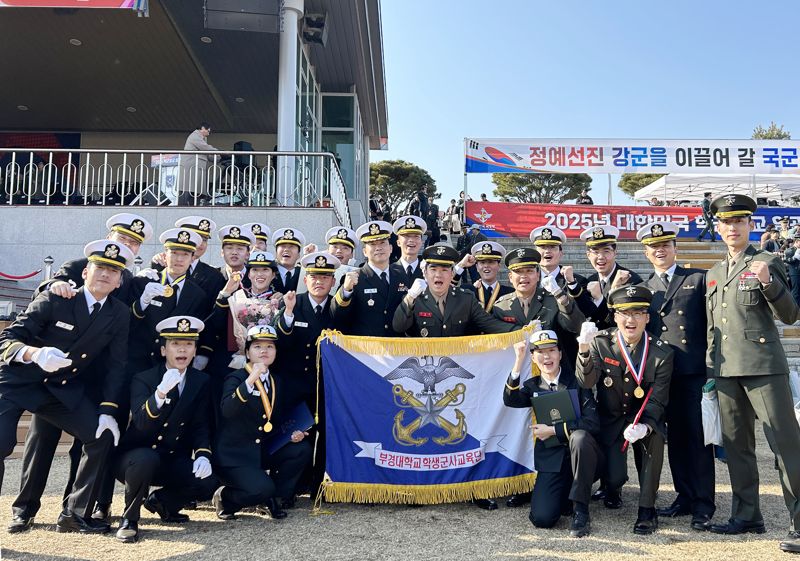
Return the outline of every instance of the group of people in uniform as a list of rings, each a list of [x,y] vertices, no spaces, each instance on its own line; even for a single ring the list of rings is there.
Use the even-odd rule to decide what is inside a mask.
[[[591,533],[589,505],[595,499],[611,510],[623,506],[621,490],[628,480],[627,448],[633,448],[639,488],[635,534],[656,532],[660,517],[690,516],[692,529],[727,534],[762,533],[754,429],[758,417],[776,458],[791,523],[781,550],[800,552],[800,429],[793,415],[787,363],[773,317],[792,324],[799,317],[781,260],[748,244],[755,202],[744,195],[728,195],[712,201],[711,210],[729,254],[708,272],[677,265],[677,225],[665,221],[645,225],[636,234],[654,270],[646,280],[617,262],[617,228],[599,223],[581,233],[594,274],[584,277],[562,262],[566,234],[547,225],[532,230],[530,246],[508,251],[495,241],[480,241],[464,256],[448,245],[423,246],[427,222],[417,215],[328,230],[321,251],[294,227],[274,230],[261,222],[217,227],[211,218],[188,215],[158,237],[164,249],[136,276],[129,270],[142,244],[153,236],[152,226],[141,216],[124,212],[108,219],[108,238],[87,243],[83,257],[64,264],[54,277],[41,284],[27,310],[0,334],[0,450],[8,458],[16,443],[16,425],[24,410],[33,413],[23,456],[22,480],[8,531],[21,532],[32,528],[62,430],[75,437],[58,532],[108,533],[115,480],[124,483],[125,496],[116,537],[125,543],[138,540],[141,507],[169,522],[187,522],[186,508],[210,499],[219,519],[231,520],[245,507],[276,519],[284,518],[300,492],[316,495],[323,484],[325,457],[324,385],[318,383],[315,342],[325,328],[359,336],[451,337],[508,332],[534,324],[530,339],[515,346],[516,363],[504,387],[503,400],[508,407],[531,407],[533,397],[549,392],[574,391],[579,410],[575,419],[550,424],[534,420],[536,481],[532,493],[510,496],[507,507],[530,504],[530,521],[538,527],[554,527],[563,515],[571,516],[569,533],[577,538]],[[715,380],[734,499],[730,520],[715,524],[714,450],[704,444],[700,397],[709,377]],[[677,495],[672,504],[656,508],[665,444]],[[215,233],[221,244],[222,267],[214,268],[202,260]],[[475,499],[478,508],[497,509],[494,499]],[[530,349],[534,376],[522,373]],[[507,267],[508,285],[500,282],[501,263]],[[474,266],[481,278],[463,283]]]

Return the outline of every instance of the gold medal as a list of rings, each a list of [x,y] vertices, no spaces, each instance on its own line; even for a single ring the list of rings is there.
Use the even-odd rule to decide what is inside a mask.
[[[171,297],[174,293],[174,288],[173,290],[172,286],[166,285],[164,288],[163,296],[167,298]]]
[[[635,398],[640,399],[644,397],[645,393],[641,386],[637,386],[634,391],[633,393],[635,397]]]
[[[263,426],[264,432],[270,432],[272,429],[272,425],[270,421],[267,421]]]
[[[608,388],[612,387],[613,383],[613,378],[606,376],[603,381],[604,386]]]

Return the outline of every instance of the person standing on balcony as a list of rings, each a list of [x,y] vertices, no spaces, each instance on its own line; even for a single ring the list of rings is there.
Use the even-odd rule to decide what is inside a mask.
[[[214,160],[215,156],[209,155],[195,155],[183,154],[180,158],[180,166],[181,190],[177,205],[182,206],[187,206],[211,199],[211,192],[208,187],[207,169],[210,162]],[[199,127],[188,136],[183,151],[219,151],[216,147],[208,144],[207,139],[211,132],[211,125],[206,122],[202,122]]]

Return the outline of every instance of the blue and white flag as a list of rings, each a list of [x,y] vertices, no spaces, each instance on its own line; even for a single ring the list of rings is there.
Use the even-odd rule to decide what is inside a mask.
[[[323,331],[319,344],[324,380],[326,423],[326,471],[325,498],[335,502],[372,502],[432,504],[501,496],[531,490],[534,482],[533,451],[530,410],[506,408],[503,403],[503,390],[515,360],[513,344],[526,339],[527,329],[510,333],[452,338],[378,338],[346,336],[334,331]]]

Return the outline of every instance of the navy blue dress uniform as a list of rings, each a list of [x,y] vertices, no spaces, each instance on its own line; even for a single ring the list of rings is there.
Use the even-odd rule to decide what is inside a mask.
[[[301,270],[300,265],[295,265],[292,270],[286,270],[279,266],[279,270],[273,282],[273,287],[275,291],[285,295],[288,291],[296,291],[299,285],[299,281]],[[276,256],[279,256],[281,251],[280,245],[288,245],[297,246],[301,252],[306,243],[305,235],[300,231],[294,228],[281,228],[276,230],[273,235],[273,242],[275,246]]]
[[[215,494],[213,500],[218,517],[231,520],[239,510],[248,506],[267,505],[274,518],[280,511],[276,499],[293,497],[299,479],[312,458],[312,446],[306,439],[286,444],[273,453],[269,453],[266,444],[271,433],[302,399],[282,377],[266,372],[251,390],[247,383],[251,367],[248,363],[245,368],[233,372],[226,377],[222,402],[222,423],[218,430],[215,442],[214,465],[224,485]],[[270,326],[255,326],[248,331],[248,342],[277,339],[276,330]]]
[[[555,275],[555,279],[562,290],[567,291],[575,301],[581,311],[586,316],[594,311],[594,305],[590,296],[587,291],[583,289],[588,282],[585,277],[577,273],[573,274],[573,283],[568,283],[559,266]],[[561,230],[553,226],[542,226],[532,230],[529,237],[533,243],[534,247],[541,251],[545,248],[555,246],[563,247],[567,240],[566,234]],[[559,343],[563,346],[567,344],[567,339],[562,339]],[[541,278],[545,277],[547,273],[542,267]]]
[[[550,382],[541,375],[532,376],[521,384],[519,373],[512,373],[506,383],[503,396],[504,405],[521,409],[531,407],[533,397],[542,393],[571,390],[576,392],[580,409],[580,419],[554,424],[555,435],[550,437],[557,439],[559,446],[547,446],[544,441],[537,439],[534,445],[534,465],[537,475],[533,491],[529,518],[535,526],[549,528],[555,525],[562,514],[572,509],[570,501],[576,503],[576,509],[584,509],[588,521],[588,506],[593,482],[600,477],[600,471],[604,464],[604,455],[596,439],[600,431],[600,425],[596,402],[592,390],[582,388],[569,364],[562,355],[561,366],[555,382]],[[533,333],[530,338],[532,350],[561,347],[555,331],[542,330]],[[588,528],[584,528],[579,537],[588,533]]]
[[[157,334],[156,325],[165,319],[176,315],[198,317],[205,317],[207,296],[204,291],[185,274],[177,278],[170,278],[165,268],[159,275],[160,281],[156,282],[144,277],[134,278],[134,292],[136,296],[131,307],[132,313],[127,370],[130,375],[157,366],[160,362],[160,340]],[[159,239],[165,248],[193,253],[200,242],[200,235],[189,229],[173,228],[162,233]],[[148,284],[161,284],[164,288],[163,296],[157,296],[145,307],[142,297]]]
[[[785,551],[800,552],[800,450],[800,428],[795,418],[788,378],[789,369],[774,318],[790,325],[800,318],[800,310],[789,293],[784,265],[779,258],[748,244],[738,255],[728,257],[711,268],[706,277],[708,336],[707,370],[715,378],[719,402],[723,444],[726,451],[733,495],[731,519],[728,523],[711,525],[711,532],[727,534],[750,532],[763,533],[765,529],[759,505],[758,470],[756,462],[754,426],[756,417],[763,425],[767,440],[776,457],[784,497],[790,517],[790,534],[779,546]],[[742,217],[749,218],[756,208],[755,200],[742,195],[727,195],[713,200],[711,207],[727,245],[725,220]],[[759,262],[766,264],[770,273],[769,282],[763,284],[749,268]]]
[[[187,276],[205,292],[205,313],[198,317],[206,317],[211,311],[217,294],[224,286],[227,280],[218,269],[197,258],[190,266]],[[173,225],[177,228],[187,229],[199,235],[201,239],[207,243],[213,232],[217,230],[217,224],[209,218],[201,216],[188,216],[177,220]],[[160,270],[163,267],[157,266],[156,269]]]
[[[671,506],[660,510],[659,515],[666,516],[689,514],[693,516],[692,526],[702,531],[715,512],[715,480],[713,447],[705,445],[701,410],[702,388],[706,381],[705,359],[707,331],[705,313],[705,270],[686,268],[673,264],[666,272],[652,274],[645,284],[653,294],[647,331],[657,334],[662,343],[671,345],[674,355],[674,365],[666,414],[668,437],[668,457],[677,497]],[[669,222],[655,222],[642,227],[637,233],[637,238],[646,246],[663,243],[675,243],[678,231],[677,225]]]
[[[230,273],[227,266],[223,266],[218,269],[222,281],[214,295],[214,304],[206,318],[206,325],[204,333],[201,338],[199,354],[208,358],[208,362],[204,369],[211,375],[212,405],[216,410],[221,394],[221,388],[225,377],[231,370],[228,366],[231,360],[232,351],[228,349],[229,338],[232,334],[232,321],[228,299],[232,295],[224,293],[224,288],[232,274],[237,275],[243,288],[248,289],[252,286],[246,266],[240,271]],[[250,229],[244,226],[228,225],[219,229],[218,236],[222,245],[231,244],[249,248],[253,245],[255,238]],[[274,255],[264,264],[276,271],[274,263]]]
[[[630,272],[630,278],[626,284],[638,285],[644,280],[635,272],[615,262],[615,267],[607,279],[604,279],[596,272],[588,276],[582,286],[585,293],[589,295],[589,302],[583,301],[584,313],[588,321],[593,321],[599,329],[610,328],[614,326],[613,317],[608,305],[608,297],[615,279],[620,270]],[[597,225],[583,231],[580,239],[586,242],[587,249],[597,249],[607,246],[612,246],[616,248],[617,238],[620,230],[612,226],[604,225]],[[588,282],[600,282],[603,299],[599,304],[595,304],[592,300],[587,288]]]
[[[282,382],[294,386],[292,391],[303,399],[311,412],[316,414],[318,421],[312,434],[316,441],[314,451],[313,466],[310,476],[312,498],[316,496],[324,477],[325,467],[325,418],[323,373],[317,371],[317,340],[324,329],[334,329],[334,321],[331,312],[331,298],[327,294],[321,302],[316,301],[309,292],[297,293],[296,303],[293,312],[291,322],[287,319],[284,307],[279,313],[276,324],[278,337],[275,369]],[[326,252],[315,252],[302,257],[301,263],[306,275],[334,275],[341,263],[336,257]]]
[[[524,309],[523,303],[515,292],[511,293],[499,298],[495,303],[492,312],[495,317],[517,328],[523,327],[535,319],[540,320],[542,329],[551,329],[557,332],[562,339],[568,334],[577,334],[585,318],[569,294],[562,292],[558,299],[538,285],[527,304],[527,314]],[[505,263],[510,271],[534,267],[538,269],[541,257],[539,252],[532,248],[519,248],[508,253],[505,258]]]
[[[400,247],[400,236],[411,235],[418,235],[421,237],[420,248],[424,245],[424,236],[427,230],[427,224],[424,219],[418,216],[410,215],[400,217],[392,223],[394,233],[397,237],[397,246]],[[420,261],[417,257],[413,262],[407,262],[401,255],[397,260],[393,260],[391,267],[392,273],[401,275],[405,278],[404,283],[405,287],[410,287],[416,279],[424,279]]]
[[[105,429],[97,436],[99,413],[102,425],[113,424],[109,417],[117,413],[122,396],[127,390],[124,377],[130,315],[127,306],[112,297],[97,301],[87,287],[80,287],[73,298],[66,299],[52,295],[47,290],[39,294],[15,322],[0,334],[0,450],[3,460],[12,452],[17,440],[17,422],[26,409],[59,429],[67,432],[83,442],[83,453],[73,486],[57,526],[58,531],[107,532],[108,524],[93,523],[89,518],[107,455],[112,445],[112,439]],[[86,245],[84,253],[92,265],[121,271],[133,258],[131,251],[124,245],[108,240],[99,240]],[[104,371],[100,402],[91,399],[87,384],[101,384],[94,376],[85,376],[87,372]],[[24,530],[31,526],[33,513],[15,513],[15,531]],[[40,347],[30,363],[22,361],[28,345]],[[45,351],[51,356],[60,357],[54,362],[38,362]],[[0,463],[0,487],[4,470]],[[103,364],[92,365],[99,359]]]
[[[453,337],[486,333],[500,333],[512,331],[514,327],[493,317],[485,311],[470,291],[450,285],[446,294],[443,298],[444,312],[442,312],[436,298],[428,287],[419,297],[410,302],[405,297],[396,310],[393,319],[393,327],[396,332],[415,337]],[[458,252],[452,247],[440,245],[427,247],[422,254],[427,266],[440,265],[452,267],[459,258]]]
[[[625,441],[624,430],[634,422],[641,409],[642,413],[638,423],[647,426],[647,435],[633,444],[634,451],[639,447],[639,512],[633,531],[638,534],[650,534],[657,528],[657,517],[654,506],[663,462],[664,438],[666,434],[665,411],[669,398],[669,389],[673,366],[673,352],[670,347],[645,331],[633,349],[629,349],[618,329],[600,331],[592,341],[588,352],[577,354],[576,377],[584,388],[596,388],[601,429],[598,438],[606,458],[606,465],[603,478],[606,488],[605,503],[608,508],[621,507],[620,489],[627,480],[627,454],[621,450]],[[609,294],[609,305],[617,311],[646,310],[652,303],[652,294],[646,287],[629,285],[615,289]],[[626,355],[636,370],[642,370],[639,381],[626,362]]]
[[[23,468],[19,492],[12,505],[13,516],[25,519],[33,518],[40,508],[42,495],[45,489],[50,468],[61,437],[62,430],[33,414],[26,437],[22,460]],[[148,240],[152,235],[152,227],[146,219],[138,215],[130,213],[120,213],[109,218],[106,223],[110,237],[115,232],[124,235],[142,243]],[[82,273],[88,264],[88,258],[85,257],[65,262],[51,279],[42,282],[34,293],[34,297],[51,286],[56,281],[67,282],[74,290],[82,287],[84,283]],[[100,390],[105,372],[98,368],[86,368],[83,374],[90,399],[98,404],[101,400]],[[109,295],[129,306],[132,302],[133,296],[132,285],[134,276],[128,268],[122,270],[120,285]],[[70,463],[69,472],[64,492],[64,500],[69,495],[77,470],[83,444],[75,438],[69,451]],[[127,424],[127,410],[121,407],[115,416],[119,425]],[[94,365],[102,364],[106,361],[102,358],[93,362]]]
[[[471,285],[464,285],[464,288],[473,292],[485,311],[491,312],[495,302],[500,297],[514,292],[513,288],[503,284],[496,278],[494,283],[488,284],[481,277]],[[471,253],[478,263],[475,270],[483,262],[502,261],[506,255],[506,250],[501,244],[491,241],[485,241],[474,244],[471,249]],[[456,265],[456,273],[452,282],[456,285],[461,284],[460,279],[464,271],[459,272],[460,268]]]
[[[138,215],[129,213],[120,213],[109,218],[106,223],[110,237],[114,232],[122,234],[142,243],[152,237],[152,227],[146,219]],[[82,274],[88,263],[88,259],[84,257],[73,260],[66,261],[52,277],[42,282],[34,293],[34,297],[48,288],[54,283],[60,281],[68,283],[74,290],[84,285]],[[134,297],[131,289],[133,276],[130,270],[126,268],[123,271],[119,287],[112,292],[111,296],[129,305],[132,303]]]
[[[209,408],[209,378],[207,374],[192,368],[187,360],[182,374],[176,368],[175,386],[162,392],[164,378],[169,366],[165,361],[157,367],[135,374],[131,383],[131,423],[120,443],[115,468],[116,476],[125,486],[125,506],[117,538],[125,542],[137,541],[141,505],[158,514],[165,522],[185,522],[189,517],[179,512],[190,501],[203,501],[211,499],[219,481],[211,472],[210,426],[207,412]],[[197,342],[204,325],[198,318],[175,316],[164,320],[156,326],[163,345],[170,341],[187,340]],[[150,494],[151,485],[160,485],[160,489]],[[200,472],[202,464],[207,464],[204,472]]]
[[[337,291],[331,304],[331,309],[336,328],[349,335],[395,337],[398,333],[391,327],[395,311],[408,290],[405,275],[394,274],[390,265],[384,273],[388,280],[384,280],[367,262],[358,271],[358,283],[350,294],[346,294],[342,285]],[[383,221],[374,221],[360,226],[356,233],[362,243],[389,238],[392,232],[391,224]]]

